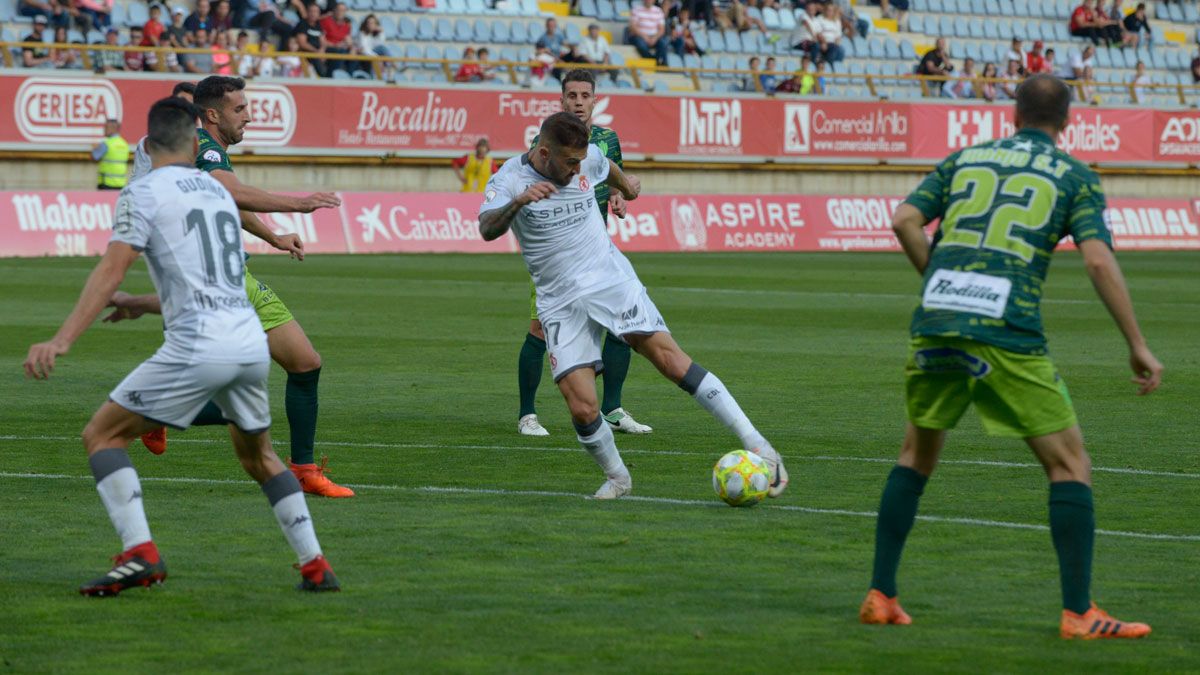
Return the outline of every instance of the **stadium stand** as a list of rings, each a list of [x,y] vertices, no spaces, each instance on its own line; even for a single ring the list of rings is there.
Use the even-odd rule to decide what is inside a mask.
[[[577,0],[570,15],[566,3],[539,3],[535,0],[438,0],[433,8],[420,7],[414,0],[346,0],[353,42],[360,53],[396,57],[395,67],[360,67],[353,58],[330,63],[329,77],[377,78],[410,83],[455,81],[467,48],[489,50],[496,76],[477,85],[558,87],[534,45],[545,32],[545,19],[554,17],[567,44],[578,45],[594,22],[609,45],[612,65],[621,68],[614,78],[601,78],[602,86],[663,91],[740,91],[751,56],[776,57],[776,81],[785,82],[799,66],[805,52],[794,48],[793,41],[805,20],[806,10],[770,0],[726,3],[727,20],[706,22],[692,21],[667,35],[671,48],[663,68],[640,56],[625,40],[632,5],[625,0]],[[1070,34],[1068,23],[1077,3],[1072,0],[913,0],[901,23],[882,16],[879,7],[841,1],[857,14],[842,21],[847,34],[839,40],[844,60],[827,64],[817,93],[841,97],[908,99],[941,95],[941,84],[910,78],[917,63],[940,36],[948,40],[948,60],[961,72],[963,59],[972,58],[980,74],[992,62],[1000,74],[1007,72],[1005,56],[1014,37],[1022,40],[1026,52],[1037,42],[1055,53],[1058,72],[1070,75],[1069,66],[1090,42]],[[1096,84],[1087,94],[1109,104],[1131,103],[1134,78],[1143,89],[1143,102],[1160,107],[1200,103],[1197,90],[1179,90],[1176,85],[1193,85],[1196,41],[1200,39],[1200,13],[1195,2],[1158,2],[1146,2],[1149,31],[1136,47],[1098,46],[1091,65]],[[233,32],[219,42],[233,46],[244,29],[247,52],[226,67],[244,74],[287,73],[276,50],[287,49],[286,26],[298,25],[300,0],[271,5],[266,13],[243,1],[232,15]],[[94,13],[71,14],[58,3],[77,4],[82,0],[50,0],[43,41],[51,41],[56,24],[65,26],[69,43],[104,44],[104,26],[89,21]],[[0,0],[0,38],[8,44],[22,39],[34,30],[32,0]],[[117,45],[128,45],[130,29],[147,24],[151,6],[140,0],[108,0]],[[62,56],[38,67],[91,67],[103,58],[98,50],[77,50],[70,66]],[[195,11],[195,1],[171,3],[160,19],[167,26],[160,39],[164,45],[172,38],[171,16],[181,8],[190,17]],[[364,42],[361,27],[368,16],[375,16],[380,33]],[[5,65],[23,65],[21,46],[8,46]],[[176,58],[146,59],[148,70],[175,67]],[[680,14],[673,0],[664,0],[664,10],[674,22]],[[1131,13],[1137,6],[1126,2],[1121,14]],[[141,44],[154,45],[148,30]],[[312,77],[312,68],[301,68],[298,73]],[[1144,75],[1137,76],[1138,63],[1144,63]],[[519,63],[506,75],[508,62]]]

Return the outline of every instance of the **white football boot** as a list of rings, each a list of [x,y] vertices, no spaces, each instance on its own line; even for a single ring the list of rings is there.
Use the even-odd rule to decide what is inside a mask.
[[[528,414],[520,418],[518,424],[518,432],[523,435],[532,436],[548,436],[549,433],[539,422],[536,414]]]
[[[616,479],[610,478],[599,488],[593,496],[593,499],[602,500],[614,500],[630,494],[632,490],[632,483],[631,478],[627,474],[625,477]]]
[[[770,469],[770,484],[768,492],[768,496],[772,498],[778,497],[786,490],[789,480],[788,474],[784,466],[781,456],[770,444],[766,444],[762,447],[750,450],[766,460]]]
[[[652,427],[638,422],[622,408],[617,408],[607,414],[603,415],[604,419],[614,431],[632,434],[648,434],[653,431]]]

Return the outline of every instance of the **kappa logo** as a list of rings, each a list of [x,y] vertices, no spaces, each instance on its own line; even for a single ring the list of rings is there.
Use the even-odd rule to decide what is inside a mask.
[[[126,393],[126,400],[134,405],[141,406],[145,405],[144,404],[140,392],[135,391],[131,391]]]
[[[131,495],[127,503],[131,503],[136,500],[143,498],[143,494],[140,489],[134,491]]]
[[[994,139],[994,131],[993,112],[984,110],[971,109],[967,110],[948,110],[947,143],[949,149],[954,150],[965,148]]]
[[[785,106],[785,152],[806,154],[811,151],[811,106],[807,103],[794,104],[790,103]]]
[[[309,521],[309,517],[305,515],[299,515],[289,524],[289,528],[295,527]]]

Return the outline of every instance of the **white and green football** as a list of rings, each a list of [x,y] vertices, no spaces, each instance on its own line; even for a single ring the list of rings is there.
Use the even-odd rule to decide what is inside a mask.
[[[737,507],[755,505],[767,495],[770,480],[768,463],[758,455],[744,450],[736,450],[728,453],[719,459],[713,469],[713,487],[718,497],[729,505]]]

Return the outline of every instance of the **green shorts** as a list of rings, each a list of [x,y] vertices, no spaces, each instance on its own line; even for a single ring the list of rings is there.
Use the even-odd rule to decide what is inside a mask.
[[[260,320],[264,331],[268,331],[295,319],[284,303],[279,299],[271,288],[255,279],[247,269],[245,273],[245,286],[247,294]]]
[[[531,320],[538,320],[539,318],[536,302],[537,302],[536,288],[531,278],[530,283],[530,316]]]
[[[929,429],[952,429],[973,402],[986,430],[991,435],[1025,438],[1051,434],[1073,427],[1077,421],[1066,385],[1047,356],[1021,354],[964,338],[920,336],[912,339],[906,371],[906,402],[909,421],[916,426]]]

